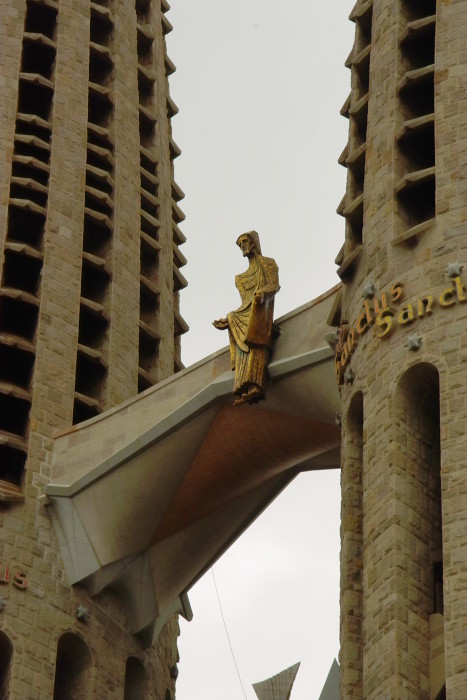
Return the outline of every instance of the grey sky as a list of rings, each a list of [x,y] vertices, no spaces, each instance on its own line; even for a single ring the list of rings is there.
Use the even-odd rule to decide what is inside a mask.
[[[343,65],[352,45],[354,25],[346,20],[354,1],[281,0],[173,0],[169,17],[175,31],[167,37],[169,54],[178,69],[171,79],[171,93],[181,112],[173,121],[174,137],[184,154],[176,161],[176,179],[187,195],[181,205],[187,216],[183,229],[189,241],[181,249],[190,262],[183,270],[190,286],[182,296],[182,312],[191,329],[183,341],[183,361],[188,365],[226,344],[228,338],[211,326],[211,321],[239,305],[233,277],[246,267],[234,240],[244,230],[258,230],[264,254],[275,258],[279,266],[281,289],[275,300],[277,317],[323,292],[337,282],[333,261],[344,239],[344,221],[334,213],[345,191],[345,171],[336,161],[347,140],[347,121],[338,114],[350,90],[349,73]],[[302,662],[292,693],[293,700],[317,700],[338,645],[338,578],[339,474],[330,472],[301,475],[215,566],[216,578],[232,642],[248,699],[256,699],[250,684],[277,673],[297,661]],[[182,626],[180,674],[176,700],[240,700],[244,697],[230,655],[221,620],[211,574],[207,574],[190,594],[195,620]]]

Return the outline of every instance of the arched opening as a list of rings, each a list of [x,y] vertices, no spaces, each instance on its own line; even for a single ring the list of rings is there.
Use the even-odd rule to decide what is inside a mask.
[[[90,673],[92,662],[92,658],[89,649],[84,641],[78,635],[68,632],[61,636],[58,642],[53,700],[82,700],[90,696]]]
[[[442,691],[445,682],[444,659],[443,581],[442,532],[441,505],[439,376],[436,368],[426,363],[420,363],[412,367],[404,373],[396,390],[395,401],[395,473],[401,535],[398,565],[398,588],[403,596],[407,612],[407,629],[401,631],[405,638],[410,640],[407,651],[408,677],[415,678],[425,675],[425,684],[430,686],[430,698],[437,698]],[[413,689],[420,692],[421,686]]]
[[[363,614],[363,485],[362,477],[363,471],[363,394],[359,391],[351,400],[344,428],[342,453],[341,492],[341,626],[340,635],[342,641],[340,655],[340,665],[349,671],[342,677],[342,695],[363,698],[363,641],[362,636]]]
[[[9,695],[9,685],[11,664],[13,653],[13,646],[10,640],[6,634],[0,631],[0,698],[7,698]]]
[[[139,700],[145,697],[147,686],[147,673],[142,663],[135,657],[129,657],[126,663],[124,700]]]

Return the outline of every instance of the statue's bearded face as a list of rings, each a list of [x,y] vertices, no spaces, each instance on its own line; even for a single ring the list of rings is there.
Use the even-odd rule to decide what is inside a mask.
[[[244,257],[249,255],[254,249],[255,245],[251,238],[247,235],[239,237],[238,244]]]

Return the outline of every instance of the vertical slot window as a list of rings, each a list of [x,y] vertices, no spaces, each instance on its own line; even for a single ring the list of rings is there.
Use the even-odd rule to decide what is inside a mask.
[[[0,631],[0,697],[5,698],[9,698],[9,686],[11,667],[13,652],[13,645],[9,638],[4,632]]]
[[[416,245],[420,234],[424,232],[434,220],[436,188],[434,127],[434,69],[436,18],[436,3],[429,0],[423,3],[419,0],[403,0],[401,7],[402,29],[399,41],[401,63],[403,70],[403,75],[398,87],[398,91],[401,119],[401,126],[396,136],[399,159],[399,171],[400,177],[395,190],[401,226],[400,241],[410,246]]]
[[[36,333],[39,312],[43,238],[47,216],[49,167],[52,134],[51,126],[54,92],[57,18],[58,8],[54,0],[44,4],[28,0],[26,5],[15,129],[4,258],[2,267],[0,291],[0,358],[2,367],[0,381],[0,501],[18,502],[24,498],[22,488],[27,455],[27,444],[29,429],[29,414],[32,400],[30,386],[34,366]]]
[[[103,410],[103,399],[108,369],[105,357],[107,333],[110,321],[107,311],[107,304],[111,281],[110,255],[113,235],[114,191],[114,144],[112,135],[114,115],[114,64],[113,51],[114,23],[111,2],[91,2],[90,26],[88,100],[87,147],[80,309],[77,359],[76,367],[73,423],[78,423],[97,415]]]
[[[442,612],[443,606],[442,518],[441,509],[439,376],[435,367],[425,363],[420,363],[407,370],[396,389],[395,402],[395,449],[399,456],[395,475],[396,495],[406,515],[403,520],[403,536],[404,545],[399,551],[396,569],[398,577],[396,588],[404,597],[408,613],[412,620],[410,627],[411,646],[407,658],[408,677],[414,679],[412,683],[420,682],[420,668],[425,675],[424,684],[431,687],[431,697],[435,697],[444,684],[444,628]],[[408,689],[415,695],[421,692],[422,685]]]
[[[92,658],[89,649],[84,641],[74,633],[64,633],[58,641],[53,700],[80,700],[91,697],[91,689],[90,676],[92,665]]]

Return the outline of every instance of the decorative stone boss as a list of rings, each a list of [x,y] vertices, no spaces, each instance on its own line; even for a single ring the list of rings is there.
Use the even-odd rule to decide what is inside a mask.
[[[215,320],[213,324],[217,329],[229,331],[230,352],[232,368],[235,372],[234,393],[236,398],[233,405],[252,404],[264,399],[267,380],[267,368],[272,352],[273,340],[279,333],[277,325],[273,323],[274,296],[280,290],[277,264],[273,259],[262,256],[258,232],[250,231],[239,236],[236,242],[243,254],[249,261],[248,269],[235,277],[235,284],[240,294],[242,305],[236,310],[229,313],[226,318]]]

